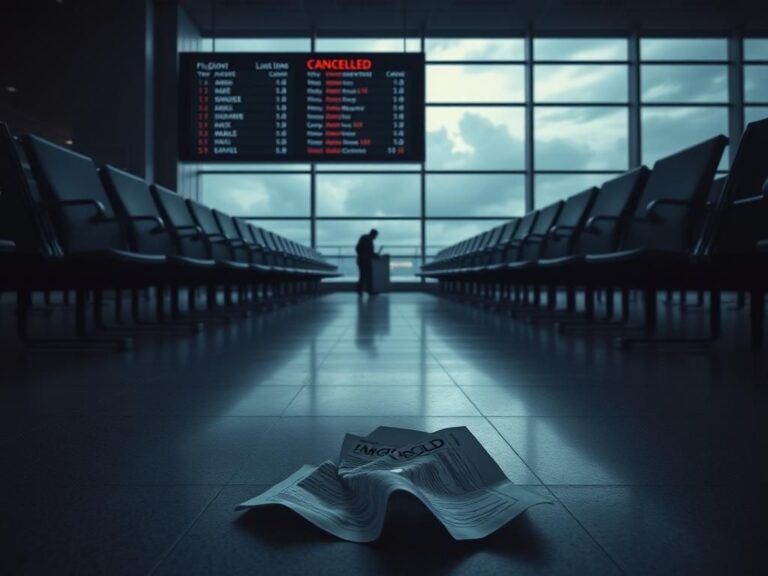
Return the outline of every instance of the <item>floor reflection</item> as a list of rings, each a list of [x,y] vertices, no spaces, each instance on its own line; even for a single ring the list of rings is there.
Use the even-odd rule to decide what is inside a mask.
[[[390,300],[387,294],[375,295],[377,296],[357,297],[357,319],[355,327],[355,342],[358,349],[366,352],[372,357],[378,356],[377,337],[386,336],[390,334]]]

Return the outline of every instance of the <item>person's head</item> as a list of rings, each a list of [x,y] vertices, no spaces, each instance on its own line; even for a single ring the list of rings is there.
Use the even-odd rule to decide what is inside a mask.
[[[372,239],[376,239],[378,235],[378,231],[375,229],[371,229],[370,233],[369,234]]]

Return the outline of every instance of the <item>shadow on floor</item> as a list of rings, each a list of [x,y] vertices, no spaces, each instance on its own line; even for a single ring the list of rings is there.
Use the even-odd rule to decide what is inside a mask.
[[[376,541],[366,544],[346,543],[318,528],[287,508],[280,506],[258,508],[241,515],[235,522],[238,527],[274,550],[299,553],[309,545],[342,543],[349,546],[359,546],[372,556],[373,562],[393,573],[414,573],[421,569],[434,573],[451,570],[477,554],[494,557],[498,560],[513,559],[518,563],[537,565],[548,563],[549,549],[525,513],[484,539],[459,541],[454,540],[434,516],[414,497],[402,493],[393,495],[381,537]]]

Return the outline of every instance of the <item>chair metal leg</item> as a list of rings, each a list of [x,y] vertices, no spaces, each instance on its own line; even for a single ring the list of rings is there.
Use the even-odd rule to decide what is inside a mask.
[[[607,289],[605,294],[606,302],[606,317],[609,319],[613,319],[615,311],[614,293],[612,288]]]
[[[210,312],[215,309],[217,305],[216,289],[216,285],[210,284],[206,288],[206,293],[207,307]]]
[[[156,309],[156,319],[161,322],[165,317],[165,293],[164,286],[158,284],[155,289],[156,299],[155,307]]]
[[[180,314],[180,306],[179,297],[180,285],[172,283],[170,286],[171,300],[171,317],[177,318]]]
[[[139,290],[135,288],[131,290],[131,317],[134,322],[140,322],[140,297]]]
[[[626,324],[629,320],[630,316],[630,294],[629,289],[625,288],[621,288],[621,305],[622,311],[621,322]]]
[[[98,288],[94,290],[93,313],[93,318],[95,328],[104,328],[103,315],[103,291]]]
[[[744,291],[737,291],[737,299],[735,305],[729,308],[729,310],[742,310],[746,305],[746,295]]]
[[[754,349],[758,349],[762,347],[764,339],[765,294],[764,290],[754,290],[750,292],[750,317],[751,339],[751,344]]]
[[[657,293],[655,289],[650,288],[646,288],[643,293],[644,299],[644,313],[646,330],[650,334],[655,334],[657,322]]]
[[[621,292],[622,313],[620,320],[599,320],[594,318],[594,312],[591,318],[586,314],[579,318],[572,321],[558,322],[556,327],[561,334],[572,329],[591,334],[614,334],[618,331],[627,332],[634,332],[639,331],[651,333],[655,330],[656,312],[656,304],[655,291],[651,290],[645,297],[646,300],[644,322],[637,325],[630,325],[630,293],[629,289],[622,287]],[[585,293],[585,306],[590,302],[590,298]]]
[[[75,296],[76,299],[75,304],[75,311],[76,315],[75,324],[75,333],[77,338],[86,338],[86,325],[87,317],[86,319],[87,310],[86,312],[87,291],[83,289],[77,289]]]
[[[713,290],[710,295],[709,312],[709,335],[702,338],[629,338],[622,337],[617,338],[617,343],[620,348],[626,350],[637,345],[666,346],[691,346],[706,347],[717,341],[721,334],[722,329],[721,322],[721,312],[722,306],[720,290]]]
[[[586,287],[584,291],[584,300],[585,318],[588,322],[594,320],[595,304],[595,294],[594,289],[590,287]]]
[[[24,289],[17,290],[16,328],[17,336],[22,341],[26,341],[28,338],[28,330],[29,310],[31,306],[31,291]]]
[[[123,307],[123,291],[120,289],[116,289],[114,293],[115,300],[114,305],[114,317],[117,324],[124,324]]]
[[[132,348],[134,341],[130,338],[111,338],[89,337],[87,333],[87,299],[88,293],[84,288],[76,290],[75,325],[75,338],[48,338],[42,339],[30,337],[28,323],[31,300],[31,292],[23,289],[17,292],[17,333],[26,351],[39,350],[59,351],[64,350],[70,351],[77,350],[124,350]]]

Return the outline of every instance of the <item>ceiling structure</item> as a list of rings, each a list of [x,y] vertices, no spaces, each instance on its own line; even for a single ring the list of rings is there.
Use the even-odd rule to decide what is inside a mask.
[[[448,35],[505,35],[531,32],[537,35],[578,33],[582,35],[631,32],[678,34],[696,30],[696,34],[746,31],[768,34],[768,0],[181,0],[183,5],[204,35],[216,37],[302,35],[314,33],[319,35],[374,36],[414,34]]]

